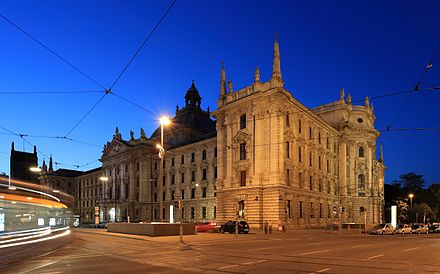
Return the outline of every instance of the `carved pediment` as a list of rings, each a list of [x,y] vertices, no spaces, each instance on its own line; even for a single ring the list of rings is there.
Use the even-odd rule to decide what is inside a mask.
[[[233,141],[233,145],[232,145],[235,149],[238,145],[239,144],[244,142],[248,143],[250,140],[250,135],[242,131],[240,131],[234,136]]]
[[[128,148],[128,146],[126,144],[119,140],[114,138],[111,143],[107,146],[103,153],[103,157],[109,157],[125,152]]]

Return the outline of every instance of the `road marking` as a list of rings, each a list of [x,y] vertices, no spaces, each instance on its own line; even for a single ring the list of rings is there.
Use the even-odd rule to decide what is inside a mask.
[[[256,263],[252,261],[250,262],[242,263],[242,265],[248,265]]]
[[[234,265],[236,264],[232,265],[229,265],[217,268],[220,270],[220,269],[224,269],[238,266],[240,265]]]
[[[380,254],[378,255],[377,255],[366,258],[366,260],[372,259],[384,256],[384,254]]]
[[[320,273],[325,272],[331,270],[330,268],[327,268],[323,269],[316,271],[316,273]]]
[[[58,259],[57,261],[49,262],[45,264],[43,264],[39,266],[33,268],[25,271],[20,273],[22,273],[22,274],[30,272],[32,272],[41,268],[45,268],[44,267],[60,262],[59,261]]]
[[[331,251],[328,249],[327,250],[323,250],[311,252],[302,253],[299,255],[307,255],[319,253]]]
[[[416,247],[412,248],[404,249],[403,252],[405,252],[418,249],[421,247]]]
[[[369,246],[369,244],[366,244],[362,245],[352,246],[352,248],[358,248],[362,247]]]

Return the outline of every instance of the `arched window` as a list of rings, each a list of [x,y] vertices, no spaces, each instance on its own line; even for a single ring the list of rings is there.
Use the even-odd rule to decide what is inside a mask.
[[[365,197],[365,176],[363,174],[359,174],[361,175],[358,175],[358,192],[359,196],[363,197],[364,195]]]
[[[360,158],[364,158],[364,149],[361,145],[361,147],[359,147],[359,156]]]

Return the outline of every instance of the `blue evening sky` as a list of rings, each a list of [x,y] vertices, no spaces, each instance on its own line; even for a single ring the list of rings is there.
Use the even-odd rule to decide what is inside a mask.
[[[255,65],[259,65],[263,82],[268,80],[271,73],[274,33],[279,32],[282,72],[286,88],[304,105],[312,107],[338,100],[341,86],[356,99],[411,89],[419,79],[426,65],[440,45],[440,1],[231,1],[178,0],[175,6],[113,89],[117,93],[152,111],[155,115],[135,107],[111,95],[107,95],[103,100],[68,137],[98,145],[99,147],[63,140],[38,137],[27,137],[28,141],[38,146],[40,166],[46,155],[52,154],[59,167],[71,168],[93,162],[79,169],[86,170],[98,166],[103,144],[111,140],[117,125],[127,140],[131,129],[139,136],[139,127],[143,127],[149,136],[158,125],[157,118],[162,112],[173,116],[177,104],[184,105],[184,96],[193,79],[202,97],[202,107],[214,110],[219,91],[220,63],[224,60],[227,75],[236,90],[252,83]],[[8,18],[106,87],[110,86],[172,1],[29,1],[7,0],[1,2],[0,13]],[[90,81],[0,18],[0,92],[103,90]],[[103,94],[97,93],[82,94],[58,94],[0,95],[0,126],[19,134],[54,136],[64,136]],[[383,143],[386,167],[386,182],[390,182],[402,174],[413,171],[424,175],[428,183],[440,182],[438,163],[440,130],[434,131],[384,132],[378,140]],[[403,108],[392,128],[422,128],[440,127],[440,116],[437,111],[440,101],[440,90],[434,91],[421,91],[411,96],[406,105],[402,106],[408,95],[402,95],[374,101],[377,129],[385,129]],[[32,146],[0,129],[0,171],[9,172],[9,157],[11,141],[15,141],[16,149],[31,151]],[[440,55],[422,82],[422,87],[440,86]]]

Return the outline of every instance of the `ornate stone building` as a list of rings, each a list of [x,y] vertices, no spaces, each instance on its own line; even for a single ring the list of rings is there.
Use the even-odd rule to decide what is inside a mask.
[[[104,146],[101,169],[76,177],[77,207],[82,207],[83,218],[91,218],[95,207],[99,208],[100,221],[118,221],[122,220],[145,221],[170,220],[170,214],[177,220],[191,221],[214,220],[221,222],[237,218],[248,221],[252,227],[260,227],[266,222],[276,223],[285,222],[291,227],[304,227],[323,226],[339,219],[343,222],[356,223],[377,223],[383,220],[383,199],[384,167],[382,152],[376,161],[376,143],[379,133],[374,127],[375,117],[367,96],[363,105],[353,105],[350,95],[345,96],[343,88],[338,101],[310,109],[295,99],[294,95],[285,89],[281,72],[279,44],[276,40],[274,44],[273,68],[270,80],[263,82],[257,67],[252,85],[236,91],[232,90],[232,81],[226,82],[225,68],[221,69],[220,90],[218,109],[211,113],[201,108],[201,97],[193,82],[185,97],[185,107],[177,109],[170,126],[164,128],[165,158],[163,164],[163,177],[159,178],[160,162],[157,145],[160,141],[160,127],[148,138],[141,127],[139,137],[135,138],[131,130],[129,140],[124,140],[117,127],[112,140]],[[181,214],[174,206],[177,196],[182,197],[183,209]],[[102,176],[108,180],[102,181],[98,178]]]
[[[342,89],[339,101],[311,109],[304,106],[285,88],[281,73],[279,45],[277,40],[274,45],[273,68],[271,79],[265,83],[261,81],[259,69],[255,69],[254,84],[234,92],[230,81],[226,90],[226,73],[222,67],[218,108],[213,114],[217,120],[218,177],[217,182],[217,220],[222,221],[235,218],[236,212],[254,226],[260,226],[265,222],[285,222],[294,227],[307,226],[321,226],[332,222],[338,218],[339,207],[341,212],[340,221],[358,223],[376,223],[382,221],[383,203],[384,166],[382,159],[376,160],[376,140],[380,133],[374,128],[375,115],[366,97],[364,106],[353,106],[349,94],[346,98]]]

